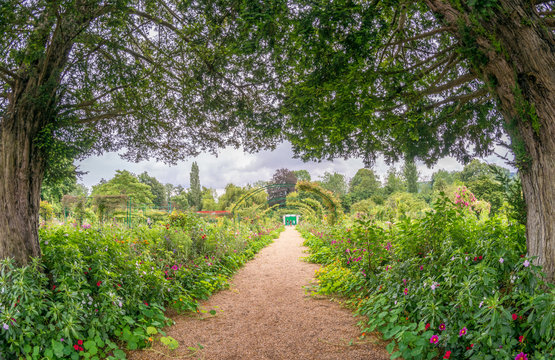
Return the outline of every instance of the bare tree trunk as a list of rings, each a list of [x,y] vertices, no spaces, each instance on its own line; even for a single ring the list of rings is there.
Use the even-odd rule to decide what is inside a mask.
[[[499,0],[500,8],[492,12],[487,18],[480,21],[483,28],[491,37],[484,37],[477,30],[475,34],[478,47],[486,56],[488,63],[479,70],[486,84],[492,84],[490,91],[498,97],[500,111],[504,116],[522,181],[524,195],[527,206],[527,239],[528,255],[537,257],[533,262],[542,266],[548,281],[554,282],[555,278],[555,37],[544,21],[535,13],[532,2],[520,0]],[[475,26],[470,19],[471,15],[460,12],[443,0],[426,0],[432,11],[441,14],[448,23],[458,26],[457,20],[463,20],[471,28]],[[502,51],[492,43],[492,39],[501,44]]]

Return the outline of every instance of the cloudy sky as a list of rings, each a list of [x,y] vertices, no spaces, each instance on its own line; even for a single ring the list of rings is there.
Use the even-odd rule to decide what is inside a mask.
[[[160,182],[189,187],[189,175],[192,163],[196,161],[199,166],[201,185],[216,189],[220,195],[226,184],[231,183],[242,186],[261,180],[269,180],[277,168],[286,168],[293,170],[305,169],[309,171],[313,180],[316,180],[326,172],[337,172],[345,175],[350,179],[363,165],[362,160],[356,159],[315,162],[305,162],[294,158],[290,144],[284,142],[273,151],[265,151],[254,154],[245,153],[239,149],[228,148],[221,151],[217,157],[209,154],[204,154],[179,163],[175,166],[170,166],[161,162],[149,161],[134,163],[122,160],[117,153],[107,153],[102,156],[91,157],[77,163],[79,170],[87,172],[80,181],[89,188],[97,183],[103,178],[107,180],[113,177],[116,170],[127,170],[136,174],[146,171],[152,176],[156,177]],[[422,164],[418,164],[421,179],[429,179],[435,170],[444,169],[449,171],[462,169],[462,165],[452,158],[443,158],[431,170]],[[379,160],[373,168],[383,182],[388,167],[383,160]],[[494,155],[482,160],[503,166],[508,167],[499,157]],[[402,164],[397,164],[398,169]]]

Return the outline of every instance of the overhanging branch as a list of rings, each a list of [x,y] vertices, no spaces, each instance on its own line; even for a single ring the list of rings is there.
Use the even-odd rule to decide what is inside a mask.
[[[429,110],[446,104],[451,103],[457,102],[464,103],[468,102],[472,100],[486,95],[488,92],[487,90],[483,88],[473,93],[462,95],[449,97],[443,100],[433,104],[424,107],[425,110]]]

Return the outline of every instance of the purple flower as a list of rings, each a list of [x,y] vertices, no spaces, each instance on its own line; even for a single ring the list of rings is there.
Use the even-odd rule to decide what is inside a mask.
[[[446,329],[446,325],[443,323],[441,323],[439,327],[439,330],[444,331]]]
[[[527,260],[525,260],[523,264],[525,266],[523,267],[528,267],[530,264],[531,263]]]
[[[502,264],[504,261],[505,260],[501,257],[499,260],[500,263]]]
[[[8,330],[9,329],[9,325],[5,323],[4,325],[3,323],[3,328],[4,330]]]
[[[421,265],[420,268],[420,270],[423,270],[423,265]]]
[[[64,338],[61,338],[60,341],[63,342],[65,341]]]
[[[459,337],[460,337],[467,334],[467,329],[468,328],[464,327],[459,331]]]

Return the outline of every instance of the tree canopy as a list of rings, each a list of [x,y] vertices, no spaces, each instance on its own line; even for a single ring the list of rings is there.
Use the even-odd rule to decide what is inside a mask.
[[[154,196],[150,190],[150,186],[142,183],[139,180],[135,175],[126,170],[117,170],[115,176],[107,182],[99,184],[93,187],[91,195],[93,196],[100,195],[124,195],[129,197],[134,203],[141,204],[152,204]]]

